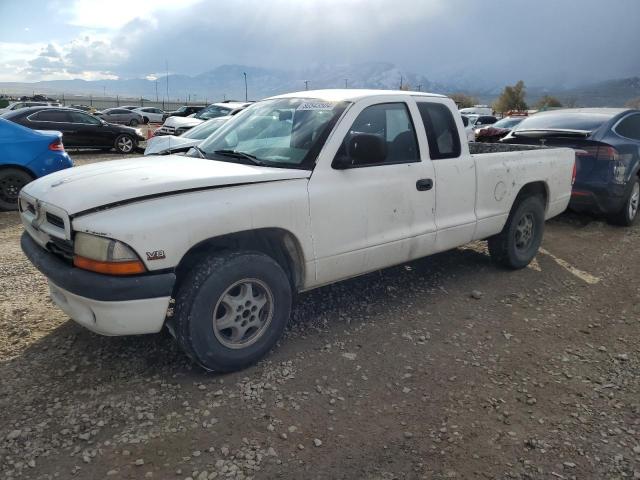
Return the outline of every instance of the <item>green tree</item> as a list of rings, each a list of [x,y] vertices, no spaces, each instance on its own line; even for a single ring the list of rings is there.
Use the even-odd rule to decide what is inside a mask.
[[[455,93],[449,96],[453,99],[459,109],[472,107],[475,105],[479,104],[479,100],[475,97],[462,93]]]
[[[628,101],[625,105],[626,107],[640,109],[640,97],[637,97],[633,99]]]
[[[513,86],[506,86],[498,99],[494,102],[493,107],[494,111],[503,113],[512,110],[523,111],[529,109],[525,101],[526,91],[524,81],[520,80]]]
[[[558,108],[563,106],[561,102],[555,97],[549,95],[545,95],[536,103],[535,107],[536,109],[543,110],[551,108]]]

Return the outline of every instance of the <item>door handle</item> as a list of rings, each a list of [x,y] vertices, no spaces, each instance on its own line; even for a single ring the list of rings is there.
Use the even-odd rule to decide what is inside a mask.
[[[432,189],[433,187],[433,180],[431,179],[421,179],[416,182],[416,187],[418,191],[427,191]]]

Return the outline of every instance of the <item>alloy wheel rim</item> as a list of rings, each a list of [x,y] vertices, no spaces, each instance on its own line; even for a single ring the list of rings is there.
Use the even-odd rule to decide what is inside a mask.
[[[628,213],[630,219],[634,219],[637,213],[640,202],[640,184],[636,182],[633,187],[628,207]]]
[[[520,220],[516,226],[515,233],[515,244],[517,249],[522,250],[526,250],[530,246],[534,236],[534,221],[533,214],[527,212]]]
[[[216,303],[213,315],[213,328],[216,338],[226,347],[234,349],[246,348],[261,338],[268,329],[273,317],[274,304],[272,290],[263,282],[257,279],[243,279],[236,282],[226,289]]]
[[[133,143],[131,139],[124,137],[120,139],[118,143],[119,147],[122,151],[127,152],[131,151]]]

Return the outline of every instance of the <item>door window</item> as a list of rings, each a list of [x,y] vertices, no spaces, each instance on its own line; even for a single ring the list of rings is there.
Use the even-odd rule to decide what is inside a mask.
[[[438,103],[418,102],[418,108],[422,118],[426,131],[430,152],[431,160],[439,159],[454,158],[459,157],[461,152],[461,146],[456,123],[450,110],[446,105]]]
[[[406,103],[386,103],[367,107],[358,115],[341,145],[336,155],[336,161],[342,165],[346,164],[357,167],[416,162],[420,161],[419,152],[415,130]],[[358,147],[358,142],[363,144],[367,143],[369,149],[372,144],[376,144],[377,155],[371,155],[371,162],[361,158],[356,160],[353,153],[353,149]]]
[[[34,115],[30,116],[30,120],[35,121],[46,122],[51,122],[64,123],[72,121],[67,111],[53,110],[44,110],[39,112]]]
[[[72,122],[77,123],[95,125],[99,125],[102,123],[98,119],[90,115],[85,114],[77,112],[68,112],[72,119]]]

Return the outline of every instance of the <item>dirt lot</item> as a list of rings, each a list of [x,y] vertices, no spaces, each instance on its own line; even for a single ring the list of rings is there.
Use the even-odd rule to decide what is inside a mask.
[[[231,375],[208,374],[186,361],[168,334],[123,338],[98,337],[70,321],[48,300],[46,281],[22,256],[18,243],[21,230],[17,214],[0,215],[0,478],[98,478],[208,479],[218,478],[370,479],[640,479],[640,291],[639,287],[640,227],[624,230],[587,217],[567,214],[547,224],[544,249],[530,269],[510,273],[494,267],[480,243],[301,295],[290,327],[279,348],[256,367]],[[88,154],[80,162],[95,160]]]

